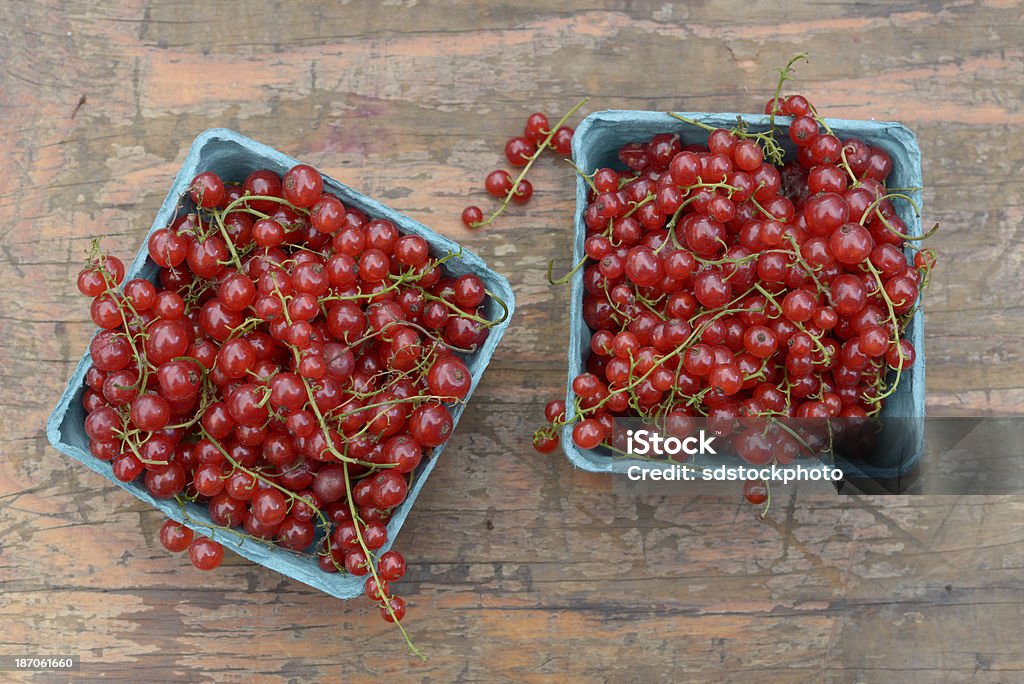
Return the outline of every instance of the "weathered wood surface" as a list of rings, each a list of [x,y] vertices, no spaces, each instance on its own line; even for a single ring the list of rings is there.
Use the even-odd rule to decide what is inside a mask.
[[[585,94],[596,108],[756,109],[767,98],[774,69],[796,51],[810,50],[813,62],[800,67],[798,87],[831,115],[902,120],[918,133],[926,161],[926,220],[944,223],[934,243],[942,259],[928,303],[927,347],[930,412],[1019,412],[1024,394],[1024,274],[1021,244],[1024,8],[1017,2],[718,3],[568,2],[549,7],[519,2],[254,3],[49,2],[0,5],[0,490],[0,653],[81,654],[87,679],[268,681],[375,680],[906,682],[911,681],[1015,682],[1024,679],[1024,650],[1019,633],[1024,595],[1024,506],[1018,498],[852,498],[783,489],[771,519],[760,525],[736,493],[646,492],[532,453],[528,437],[546,399],[563,389],[566,293],[544,283],[545,262],[568,259],[572,178],[568,169],[547,161],[535,171],[536,200],[475,235],[457,221],[467,197],[485,204],[481,178],[500,162],[502,141],[534,110],[563,111]],[[410,600],[409,628],[431,659],[425,664],[406,656],[398,635],[363,600],[342,604],[235,557],[207,576],[158,547],[158,515],[48,447],[42,424],[93,329],[72,281],[89,238],[105,233],[105,246],[125,256],[135,252],[193,136],[214,125],[230,127],[298,156],[477,250],[514,283],[521,310],[397,545],[412,562],[402,593]]]

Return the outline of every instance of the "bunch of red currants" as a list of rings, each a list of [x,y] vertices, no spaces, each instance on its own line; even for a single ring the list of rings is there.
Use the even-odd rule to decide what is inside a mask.
[[[533,196],[533,185],[525,177],[545,150],[550,149],[562,157],[571,155],[571,146],[574,129],[563,124],[589,99],[585,99],[574,105],[553,127],[546,115],[540,112],[533,113],[527,118],[522,135],[509,138],[504,147],[505,158],[511,166],[521,169],[516,179],[505,169],[496,169],[486,176],[484,184],[487,193],[493,197],[502,200],[497,209],[485,218],[483,210],[477,205],[467,206],[460,215],[465,226],[474,229],[491,224],[513,201],[523,205]]]
[[[730,131],[673,115],[708,132],[706,144],[684,144],[676,133],[665,133],[620,147],[618,168],[601,168],[585,178],[590,187],[583,261],[583,317],[591,332],[586,370],[572,380],[575,406],[556,399],[546,406],[547,425],[534,433],[534,447],[544,454],[558,448],[560,427],[572,424],[572,440],[579,449],[605,448],[612,453],[625,453],[626,440],[614,419],[639,416],[673,436],[684,437],[703,419],[750,464],[787,463],[802,455],[825,449],[818,437],[784,425],[789,419],[863,419],[878,413],[917,353],[904,334],[934,264],[934,253],[914,247],[919,237],[909,236],[893,202],[914,200],[904,193],[885,189],[892,162],[886,151],[857,139],[839,139],[803,95],[770,99],[771,130],[753,133],[742,122]],[[776,136],[776,117],[791,117],[787,135],[797,151],[789,161]],[[744,487],[752,504],[766,501],[763,486]]]
[[[379,552],[388,540],[387,521],[404,500],[417,465],[448,439],[453,425],[450,407],[466,398],[473,380],[466,362],[499,321],[487,318],[493,299],[478,275],[449,276],[445,264],[456,254],[433,255],[424,237],[401,233],[391,221],[369,216],[324,189],[323,176],[310,165],[296,165],[281,176],[269,170],[254,171],[241,183],[227,183],[211,171],[196,175],[183,202],[191,207],[148,239],[149,258],[160,268],[158,282],[135,278],[123,284],[125,266],[117,257],[101,255],[96,245],[77,281],[80,292],[92,298],[91,317],[101,330],[92,341],[83,401],[91,454],[111,464],[114,476],[123,482],[139,481],[155,498],[177,498],[189,527],[167,520],[159,535],[164,546],[175,552],[187,550],[193,565],[206,571],[220,565],[224,548],[209,537],[194,537],[190,527],[204,526],[188,517],[197,505],[207,511],[221,539],[233,534],[306,556],[324,571],[367,577],[365,591],[388,621],[401,621],[406,605],[389,587],[405,574],[406,562],[397,551]]]

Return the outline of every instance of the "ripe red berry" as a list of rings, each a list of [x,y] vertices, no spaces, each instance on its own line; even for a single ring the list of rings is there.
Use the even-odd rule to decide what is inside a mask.
[[[221,179],[215,173],[206,171],[201,173],[194,177],[189,187],[189,194],[195,205],[205,208],[210,208],[222,206],[225,199],[225,187]]]
[[[478,206],[469,206],[463,210],[461,218],[465,226],[469,228],[476,228],[484,219],[483,211]]]
[[[219,567],[223,559],[224,550],[220,544],[206,537],[197,537],[188,547],[188,552],[190,560],[195,567],[201,570],[208,571]]]
[[[509,173],[503,169],[499,169],[488,174],[485,180],[485,187],[488,193],[495,197],[502,198],[512,189],[512,179]]]
[[[188,549],[193,540],[193,534],[192,530],[172,520],[166,520],[160,528],[159,538],[162,545],[168,550],[175,553],[182,552]]]
[[[505,155],[508,162],[514,166],[525,166],[537,150],[537,144],[532,140],[525,137],[513,137],[506,142],[505,149]]]
[[[304,164],[298,164],[287,171],[284,175],[282,182],[283,195],[286,200],[297,207],[306,208],[312,207],[321,196],[323,189],[323,179],[320,173],[314,167]]]

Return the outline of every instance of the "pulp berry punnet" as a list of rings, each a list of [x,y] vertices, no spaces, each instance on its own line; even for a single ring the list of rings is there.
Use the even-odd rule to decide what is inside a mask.
[[[615,417],[636,417],[676,437],[686,436],[703,417],[719,439],[750,464],[784,463],[829,449],[830,424],[837,431],[878,414],[918,352],[904,335],[935,262],[934,252],[915,246],[922,237],[908,236],[893,202],[914,202],[904,191],[885,188],[893,164],[886,151],[857,139],[839,139],[811,103],[801,95],[779,96],[799,55],[784,68],[774,97],[765,105],[770,130],[752,133],[741,120],[731,131],[670,114],[707,132],[707,144],[684,144],[676,133],[664,133],[623,145],[618,151],[619,167],[581,172],[590,189],[583,217],[586,228],[583,258],[560,284],[582,269],[583,317],[592,334],[585,370],[571,382],[575,405],[553,400],[544,411],[548,423],[534,434],[534,447],[543,454],[558,448],[560,428],[570,426],[575,447],[627,455],[626,430],[616,430]],[[766,481],[746,483],[743,495],[753,504],[771,503]],[[789,158],[776,137],[787,134],[797,153]]]
[[[244,178],[222,179],[210,170],[196,175],[187,193],[194,208],[149,237],[149,257],[160,267],[158,284],[133,279],[118,290],[126,272],[120,259],[100,254],[97,242],[78,278],[78,289],[92,300],[91,317],[103,329],[90,344],[92,360],[82,401],[91,454],[111,464],[115,478],[140,481],[154,498],[177,500],[188,524],[187,502],[206,507],[221,539],[228,533],[302,554],[325,572],[366,576],[365,593],[378,603],[385,620],[400,623],[407,607],[390,589],[405,573],[406,561],[397,551],[377,552],[388,542],[387,521],[407,496],[413,470],[450,436],[453,424],[450,407],[466,399],[473,379],[463,357],[479,348],[497,323],[485,315],[490,300],[505,307],[477,275],[448,276],[445,264],[457,254],[433,255],[423,237],[401,234],[392,222],[369,216],[324,191],[323,176],[311,166],[299,164],[283,175],[261,169]],[[186,552],[197,569],[212,570],[222,564],[222,544],[169,520],[160,528],[160,541],[170,552]]]

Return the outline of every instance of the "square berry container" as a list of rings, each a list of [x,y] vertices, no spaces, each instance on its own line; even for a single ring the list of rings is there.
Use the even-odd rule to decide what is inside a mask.
[[[905,333],[916,349],[915,363],[904,372],[897,391],[887,399],[880,415],[887,426],[882,443],[873,448],[870,458],[847,461],[838,455],[836,462],[849,475],[871,478],[899,477],[918,461],[924,451],[925,369],[923,314],[919,310]],[[617,154],[620,147],[627,142],[645,142],[658,133],[677,133],[683,145],[707,143],[708,131],[662,112],[619,110],[594,112],[581,122],[574,133],[572,147],[574,163],[587,175],[603,167],[625,169]],[[839,139],[855,137],[887,151],[894,164],[886,186],[893,188],[918,188],[922,187],[921,154],[914,134],[900,123],[856,120],[825,119]],[[583,318],[583,272],[581,268],[572,276],[566,407],[572,407],[576,397],[571,386],[571,380],[583,371],[590,351],[591,332]],[[625,473],[632,466],[653,467],[651,462],[616,455],[604,448],[580,449],[572,441],[570,425],[563,428],[561,443],[568,458],[576,467],[593,472]],[[768,115],[758,114],[680,112],[681,116],[717,128],[732,129],[741,118],[752,133],[770,130]],[[589,187],[582,177],[577,176],[574,227],[573,264],[583,259],[586,230],[584,219]],[[921,220],[906,201],[894,202],[899,217],[905,222],[908,236],[922,236]],[[719,459],[697,460],[698,465],[743,464],[737,456],[722,455]],[[776,135],[777,139],[786,150],[788,159],[794,158],[795,148],[786,135]],[[776,127],[784,130],[792,119],[776,116]],[[921,206],[921,190],[905,191]]]
[[[283,548],[271,547],[213,528],[205,506],[187,503],[186,510],[191,522],[186,521],[176,501],[154,499],[140,482],[123,483],[113,477],[111,465],[91,456],[84,428],[85,413],[81,401],[85,386],[85,374],[92,362],[87,350],[47,422],[47,437],[54,447],[160,511],[165,515],[223,543],[225,547],[252,561],[341,599],[356,597],[362,593],[364,578],[322,571],[313,557],[299,556]],[[461,254],[445,263],[448,273],[455,276],[470,273],[480,276],[489,291],[507,302],[506,319],[493,327],[482,347],[465,360],[473,378],[468,401],[509,324],[515,305],[514,295],[507,280],[487,266],[482,259],[445,237],[343,184],[324,175],[324,189],[334,193],[345,205],[360,209],[370,217],[392,220],[401,233],[418,235],[428,242],[434,257],[452,252]],[[195,174],[212,170],[225,179],[242,179],[257,169],[266,168],[281,174],[300,162],[272,148],[227,129],[209,129],[196,138],[148,233],[167,226],[180,211],[179,201]],[[388,541],[381,553],[391,546],[443,450],[443,444],[426,456],[413,475],[406,500],[397,508],[387,525]],[[127,270],[125,281],[139,277],[158,282],[159,267],[147,257],[148,237]],[[494,298],[489,298],[485,314],[491,320],[499,319],[504,312]],[[466,405],[460,404],[450,408],[456,426]],[[318,528],[315,544],[319,543],[322,533]]]

